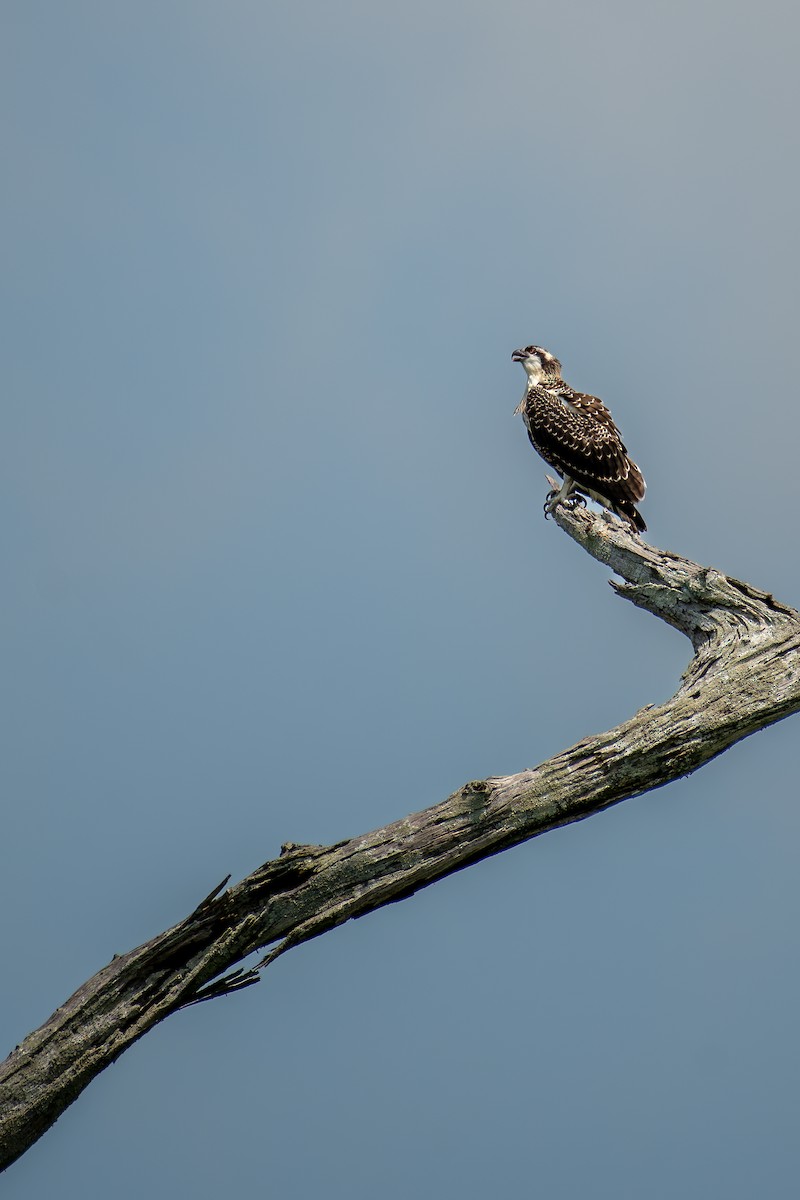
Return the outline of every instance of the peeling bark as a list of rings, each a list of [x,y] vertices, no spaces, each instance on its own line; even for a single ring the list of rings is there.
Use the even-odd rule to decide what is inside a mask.
[[[580,819],[690,773],[745,736],[800,710],[800,614],[764,592],[717,571],[647,545],[614,518],[559,506],[554,519],[586,551],[622,578],[611,583],[617,593],[671,624],[690,639],[695,651],[676,694],[663,705],[647,706],[613,730],[584,739],[539,766],[516,774],[469,782],[443,802],[370,833],[329,846],[284,845],[279,855],[230,888],[226,879],[182,922],[110,963],[89,980],[0,1064],[0,1170],[14,1162],[47,1130],[96,1075],[165,1017],[185,1006],[224,995],[257,982],[263,968],[287,950],[350,919],[406,897],[453,872],[549,830]],[[272,947],[253,969],[237,967],[249,954]]]

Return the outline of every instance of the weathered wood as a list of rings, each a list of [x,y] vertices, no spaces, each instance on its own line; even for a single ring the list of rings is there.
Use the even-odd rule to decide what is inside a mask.
[[[288,949],[346,921],[403,898],[468,865],[549,830],[583,818],[691,772],[744,737],[800,709],[800,615],[768,594],[717,571],[647,545],[613,518],[560,507],[554,517],[562,529],[623,580],[612,583],[617,593],[665,620],[688,636],[695,650],[676,694],[665,704],[646,707],[612,730],[585,739],[538,766],[517,774],[469,782],[443,802],[373,832],[330,846],[284,845],[281,854],[232,887],[221,884],[181,923],[113,961],[90,979],[0,1065],[0,1170],[14,1161],[36,1141],[97,1074],[161,1020],[186,1005],[224,995],[257,982],[262,968]],[[237,967],[248,955],[272,947],[253,970]]]

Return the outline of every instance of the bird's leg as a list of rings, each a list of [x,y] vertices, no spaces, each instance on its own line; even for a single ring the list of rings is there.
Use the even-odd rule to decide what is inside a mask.
[[[579,493],[571,494],[574,484],[574,480],[565,474],[560,488],[553,487],[547,496],[544,506],[545,519],[552,515],[559,503],[571,508],[578,504],[585,506],[585,498]],[[548,476],[548,481],[554,484],[556,482]]]

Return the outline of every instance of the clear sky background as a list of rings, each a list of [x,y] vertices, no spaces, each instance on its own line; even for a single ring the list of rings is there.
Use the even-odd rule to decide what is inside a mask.
[[[605,572],[543,516],[544,470],[513,413],[525,380],[510,351],[534,340],[561,357],[569,381],[606,399],[650,485],[644,510],[653,543],[721,568],[800,605],[797,541],[798,19],[790,3],[457,3],[53,2],[5,0],[0,17],[2,157],[2,795],[2,1051],[8,1050],[109,959],[180,919],[229,871],[239,878],[291,841],[324,843],[358,834],[438,801],[470,778],[518,771],[674,692],[690,651],[685,639],[612,595]],[[177,1015],[122,1056],[3,1179],[7,1200],[247,1194],[298,1198],[543,1196],[549,1200],[795,1197],[798,1172],[798,722],[791,720],[736,747],[693,777],[507,853],[286,955],[247,993]]]

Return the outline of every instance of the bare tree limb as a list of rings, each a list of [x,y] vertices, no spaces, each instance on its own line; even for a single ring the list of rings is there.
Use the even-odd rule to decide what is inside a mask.
[[[695,650],[676,694],[663,705],[648,705],[613,730],[586,738],[535,768],[516,774],[469,782],[441,803],[376,831],[329,846],[284,845],[279,855],[230,888],[224,880],[186,919],[138,948],[116,958],[81,987],[0,1064],[0,1170],[26,1152],[98,1073],[165,1017],[188,1005],[228,994],[257,982],[260,970],[285,951],[344,922],[401,899],[458,870],[544,832],[582,818],[688,774],[742,738],[800,709],[800,614],[748,584],[644,543],[619,522],[587,511],[559,507],[554,515],[558,525],[588,552],[622,578],[611,583],[617,593],[687,634]],[[273,947],[252,970],[239,967],[247,955]]]

